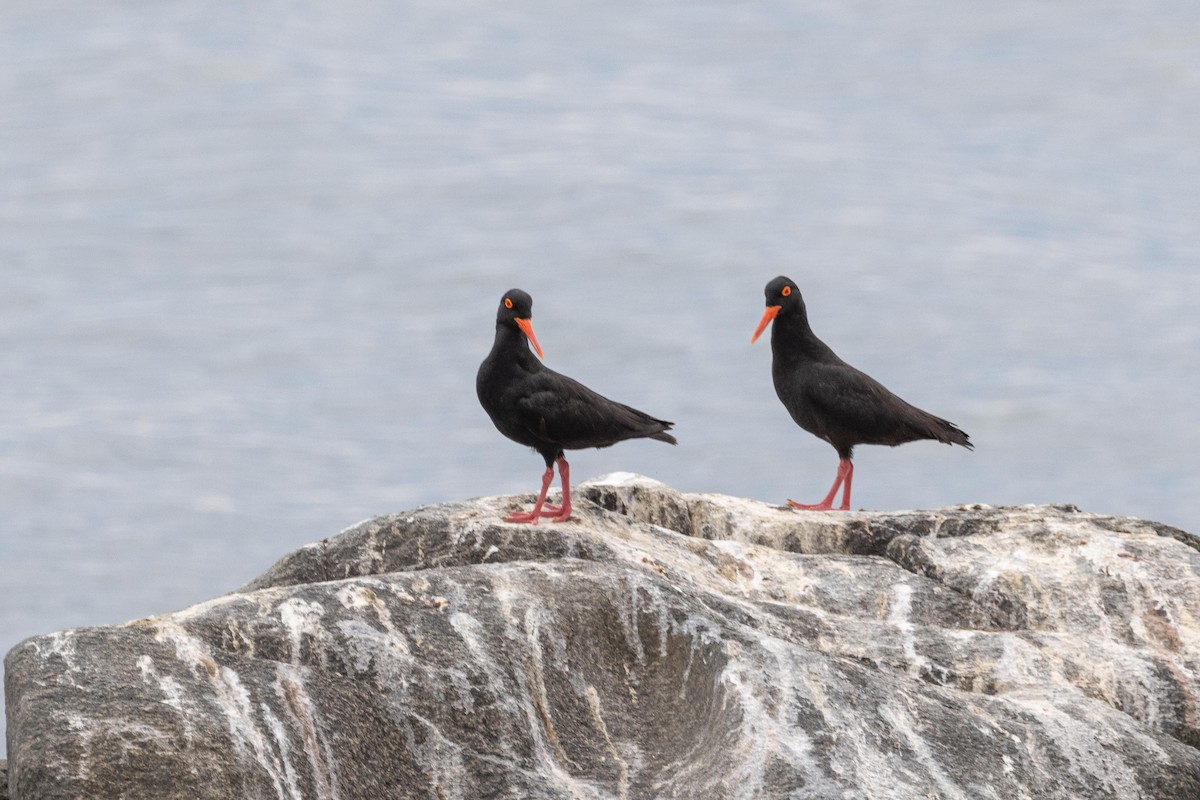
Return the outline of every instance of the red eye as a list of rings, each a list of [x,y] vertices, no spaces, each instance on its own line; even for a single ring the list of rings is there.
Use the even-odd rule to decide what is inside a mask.
[[[513,305],[511,299],[506,297],[503,302],[506,309],[512,309]]]
[[[780,294],[784,297],[790,296],[791,292],[791,286],[784,286]]]

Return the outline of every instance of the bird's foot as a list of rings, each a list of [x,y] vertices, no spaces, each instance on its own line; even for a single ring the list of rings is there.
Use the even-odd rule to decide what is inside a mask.
[[[800,510],[828,511],[833,509],[831,501],[825,501],[815,504],[804,504],[788,499],[786,504],[793,509]],[[849,510],[849,504],[844,504],[836,510]]]
[[[570,516],[570,508],[566,509],[565,517],[561,508],[545,503],[541,508],[529,511],[514,511],[502,519],[506,522],[536,524],[540,518],[548,517],[557,522],[565,521]]]

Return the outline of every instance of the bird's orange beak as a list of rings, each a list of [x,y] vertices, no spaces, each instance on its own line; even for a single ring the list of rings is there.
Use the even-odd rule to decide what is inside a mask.
[[[543,352],[533,330],[531,319],[527,318],[515,318],[515,321],[519,328],[529,340],[538,356],[544,358]]]
[[[751,340],[752,345],[756,341],[766,328],[775,318],[781,309],[780,305],[767,306],[757,328],[754,333]]]

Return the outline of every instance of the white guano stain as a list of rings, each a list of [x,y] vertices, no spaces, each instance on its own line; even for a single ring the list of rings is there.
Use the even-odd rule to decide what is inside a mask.
[[[463,786],[471,784],[471,776],[463,758],[464,747],[451,739],[431,720],[410,709],[407,712],[408,717],[427,729],[428,733],[423,744],[413,746],[416,756],[421,764],[427,767],[435,791],[439,800],[475,800],[475,797],[467,797],[463,791]]]
[[[259,703],[259,709],[267,729],[271,735],[279,752],[281,765],[284,772],[284,780],[289,797],[301,797],[301,792],[297,775],[291,761],[291,748],[288,733],[284,724],[266,703]]]
[[[544,679],[540,640],[540,615],[544,612],[529,606],[520,616],[518,626],[506,626],[503,635],[510,643],[523,642],[530,652],[524,658],[512,648],[507,651],[508,659],[505,666],[495,662],[487,638],[488,634],[477,619],[464,612],[452,612],[449,617],[450,624],[465,644],[475,666],[483,672],[489,684],[500,696],[506,709],[515,716],[523,716],[533,739],[535,757],[541,766],[536,773],[575,800],[593,800],[604,797],[593,788],[573,777],[564,766],[570,763],[554,729]],[[493,592],[501,602],[507,617],[518,615],[519,592],[502,582],[493,587]],[[510,674],[516,679],[516,691],[508,688]],[[527,659],[527,670],[511,669]]]
[[[602,735],[609,751],[618,766],[618,795],[621,800],[629,800],[630,782],[630,767],[626,760],[621,756],[610,735],[602,713],[602,708],[598,692],[593,685],[587,684],[585,694],[593,719]]]
[[[194,742],[195,727],[191,719],[192,712],[189,702],[185,700],[187,694],[179,682],[173,677],[169,675],[160,675],[150,655],[143,655],[138,658],[137,664],[145,682],[158,688],[164,699],[164,703],[176,711],[181,721],[185,741],[189,746]]]
[[[917,729],[919,723],[908,709],[895,700],[884,704],[880,709],[880,715],[905,742],[915,763],[921,767],[938,791],[937,796],[943,800],[977,800],[972,796],[965,792],[942,767],[935,756],[929,744]]]
[[[930,671],[931,665],[929,660],[917,652],[916,646],[915,627],[911,620],[913,589],[908,583],[899,583],[894,588],[887,621],[898,629],[903,650],[907,665],[907,674],[916,677]]]
[[[304,676],[305,670],[281,664],[277,667],[276,695],[292,723],[291,728],[299,734],[310,771],[310,777],[316,792],[316,800],[340,800],[335,759],[330,741],[316,706],[308,692]],[[284,759],[290,768],[290,763],[284,753]]]
[[[108,767],[114,756],[114,742],[117,750],[116,760],[123,761],[132,753],[141,754],[148,749],[154,752],[169,752],[176,746],[170,735],[155,727],[139,722],[109,717],[97,717],[71,711],[58,715],[78,738],[80,755],[75,764],[75,777],[83,783],[90,779],[92,766],[99,757],[103,766]],[[98,739],[102,742],[98,756],[93,754],[93,742]]]
[[[763,680],[763,666],[747,661],[733,661],[726,666],[719,679],[734,702],[738,702],[742,717],[737,748],[731,753],[731,764],[736,765],[731,780],[734,800],[754,800],[760,796],[768,767],[773,759],[781,757],[803,772],[808,782],[805,788],[817,796],[826,796],[821,791],[836,788],[824,779],[823,773],[812,757],[812,742],[802,726],[796,724],[798,710],[796,706],[798,691],[791,676],[802,669],[796,664],[785,643],[764,636],[760,642],[774,662],[766,670],[770,677]]]
[[[272,740],[262,729],[251,700],[250,693],[234,670],[216,663],[207,644],[188,633],[182,626],[170,619],[160,618],[157,622],[155,639],[174,648],[177,659],[195,674],[208,682],[212,693],[211,700],[225,720],[236,753],[251,758],[266,774],[277,797],[281,800],[300,800],[298,790],[289,785],[287,768],[283,760],[271,745]]]
[[[277,610],[280,620],[288,635],[291,648],[291,660],[293,664],[300,664],[305,634],[313,641],[323,643],[327,640],[328,633],[322,622],[325,610],[322,605],[299,598],[291,598],[279,604]],[[323,647],[318,654],[323,664],[325,650]]]
[[[278,677],[274,685],[276,695],[288,718],[285,724],[266,702],[254,703],[251,694],[234,670],[217,664],[208,645],[173,622],[160,620],[155,639],[173,646],[177,657],[195,674],[206,679],[213,692],[212,698],[227,724],[235,751],[252,758],[268,775],[277,796],[283,800],[305,798],[293,762],[294,751],[290,743],[293,734],[299,738],[317,800],[339,800],[336,764],[331,744],[322,724],[315,704],[306,689],[305,668],[286,664],[278,665]],[[161,676],[149,656],[142,656],[137,662],[146,680],[156,682],[169,704],[180,712],[188,737],[194,735],[194,727],[188,718],[191,711],[184,703],[178,682],[169,676]],[[311,633],[315,615],[322,606],[300,602],[281,604],[280,616],[295,641],[302,633]]]
[[[1004,698],[1035,718],[1044,737],[1053,744],[1061,756],[1052,762],[1041,762],[1037,765],[1048,774],[1065,769],[1079,785],[1099,781],[1112,796],[1132,799],[1145,797],[1133,770],[1125,760],[1128,750],[1114,734],[1121,733],[1130,741],[1136,741],[1163,763],[1169,763],[1170,759],[1153,738],[1137,727],[1129,717],[1124,723],[1120,716],[1109,716],[1107,723],[1101,723],[1100,713],[1093,718],[1087,712],[1088,705],[1101,703],[1085,698],[1076,691],[1059,691],[1052,699],[1038,690],[1011,694]],[[1121,728],[1113,729],[1114,722]]]
[[[389,633],[395,633],[395,628],[390,610],[378,594],[388,590],[385,584],[374,580],[365,579],[359,581],[348,583],[337,590],[335,596],[345,609],[357,611],[370,610],[374,612],[382,628]]]

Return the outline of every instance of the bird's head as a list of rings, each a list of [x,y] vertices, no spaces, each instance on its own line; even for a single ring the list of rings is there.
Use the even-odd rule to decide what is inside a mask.
[[[532,299],[529,294],[519,289],[511,289],[503,295],[499,305],[497,316],[497,324],[514,327],[520,330],[526,337],[539,357],[543,357],[543,352],[534,333],[531,320],[532,314]]]
[[[758,326],[751,340],[753,344],[773,320],[781,314],[788,314],[798,312],[804,314],[804,304],[798,287],[793,281],[784,276],[779,276],[768,283],[765,288],[766,308]]]

